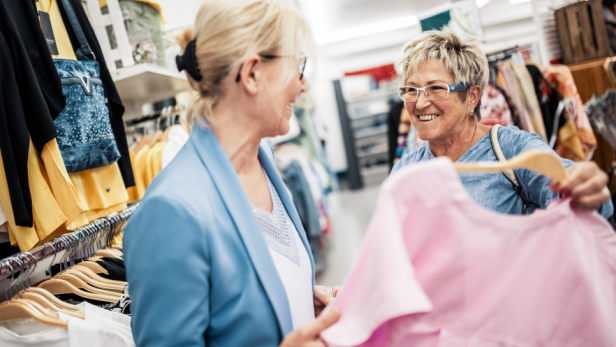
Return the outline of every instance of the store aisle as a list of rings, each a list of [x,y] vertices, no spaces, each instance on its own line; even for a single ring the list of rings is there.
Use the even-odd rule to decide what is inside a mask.
[[[341,191],[330,194],[328,202],[331,214],[332,232],[326,242],[325,270],[316,276],[316,283],[324,285],[342,285],[346,275],[352,266],[361,248],[363,238],[376,205],[379,186],[372,186],[356,191]]]

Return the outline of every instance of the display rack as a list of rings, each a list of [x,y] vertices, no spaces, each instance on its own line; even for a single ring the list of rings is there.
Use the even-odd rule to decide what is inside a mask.
[[[370,104],[375,103],[388,105],[390,101],[397,99],[397,91],[387,89],[374,91],[360,97],[347,100],[344,96],[340,80],[334,80],[334,86],[347,159],[347,176],[351,190],[359,189],[365,186],[380,184],[389,174],[388,157],[387,112],[377,111],[371,111]]]
[[[135,203],[126,209],[120,212],[114,213],[104,218],[99,219],[90,224],[68,234],[73,235],[76,240],[85,242],[93,233],[104,232],[107,240],[113,239],[122,229],[126,222],[138,206],[138,203]],[[67,244],[59,239],[55,239],[48,242],[27,253],[33,256],[37,263],[42,261],[66,249]],[[21,266],[15,261],[11,260],[13,257],[0,260],[0,278],[5,278],[10,276],[12,272],[10,268],[9,263],[15,270]],[[26,263],[24,268],[28,268],[30,264]]]

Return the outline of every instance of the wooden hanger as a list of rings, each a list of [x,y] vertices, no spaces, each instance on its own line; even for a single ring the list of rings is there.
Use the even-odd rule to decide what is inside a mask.
[[[108,271],[99,264],[93,261],[90,261],[94,258],[90,258],[88,261],[84,261],[77,264],[76,263],[76,267],[80,266],[88,268],[92,271],[98,274],[102,274],[109,275]]]
[[[85,315],[72,310],[65,309],[58,306],[54,304],[39,294],[32,292],[29,289],[27,292],[23,292],[19,294],[20,300],[25,299],[36,303],[43,308],[49,309],[56,312],[61,312],[68,315],[78,318],[85,319]],[[17,294],[14,298],[15,299],[17,298]]]
[[[52,278],[58,280],[63,280],[71,284],[77,288],[81,289],[85,289],[87,291],[91,293],[102,295],[112,296],[117,297],[118,301],[123,294],[102,289],[97,288],[90,285],[84,281],[80,278],[72,274],[64,273],[59,273]]]
[[[105,278],[98,275],[87,267],[78,267],[76,266],[67,270],[70,272],[73,271],[78,271],[82,273],[88,277],[98,282],[106,283],[109,284],[117,286],[121,286],[125,287],[128,283],[124,281],[118,281]]]
[[[107,257],[119,259],[123,259],[117,253],[111,250],[107,249],[103,249],[95,252],[96,255],[103,257]]]
[[[29,319],[33,319],[40,323],[50,326],[68,329],[68,322],[65,322],[57,318],[51,318],[27,305],[19,300],[12,300],[11,302],[0,306],[0,323],[14,321]]]
[[[167,141],[168,139],[168,135],[170,131],[171,127],[166,128],[163,134],[162,141]]]
[[[92,293],[78,289],[70,283],[64,280],[58,279],[52,279],[41,283],[38,287],[46,290],[55,295],[64,294],[74,294],[86,299],[94,300],[112,303],[116,303],[120,300],[115,296],[110,296]]]
[[[164,133],[162,131],[158,130],[159,131],[156,131],[153,137],[149,143],[148,143],[150,146],[151,147],[157,142],[161,141],[163,137]]]
[[[522,168],[533,171],[551,179],[555,182],[559,182],[565,179],[566,175],[565,169],[560,160],[555,156],[549,152],[545,152],[537,150],[530,150],[514,157],[506,161],[500,162],[488,162],[466,163],[455,164],[456,172],[496,172],[510,169],[512,170]]]
[[[134,149],[134,152],[135,154],[139,152],[143,146],[149,143],[152,139],[149,135],[144,135],[141,139],[137,145]]]
[[[78,269],[76,270],[71,268],[67,270],[66,269],[65,273],[76,276],[88,284],[101,289],[116,292],[122,293],[124,290],[124,286],[117,284],[100,281],[96,279],[90,277],[85,274]],[[82,267],[82,269],[88,269],[83,267]]]
[[[83,309],[82,307],[64,302],[56,297],[48,291],[37,287],[31,287],[33,288],[28,288],[27,293],[35,293],[40,295],[45,298],[49,301],[56,306],[61,308],[65,310],[75,311],[79,311]]]

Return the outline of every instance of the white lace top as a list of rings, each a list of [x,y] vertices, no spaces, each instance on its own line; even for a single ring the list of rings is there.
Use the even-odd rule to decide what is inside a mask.
[[[271,214],[254,206],[253,211],[266,242],[278,273],[285,288],[291,312],[294,329],[313,321],[315,317],[314,313],[311,263],[307,252],[296,229],[279,197],[275,187],[266,173],[269,188],[273,203],[273,210]]]

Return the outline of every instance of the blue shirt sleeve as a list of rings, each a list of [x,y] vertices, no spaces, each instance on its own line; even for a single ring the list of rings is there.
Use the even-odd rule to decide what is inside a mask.
[[[145,199],[131,218],[124,231],[124,245],[125,261],[131,299],[132,329],[135,342],[138,347],[199,346],[206,346],[204,335],[209,326],[210,274],[209,260],[203,228],[195,217],[195,211],[191,211],[180,202],[161,196],[151,196]]]
[[[504,129],[503,137],[499,130],[499,141],[506,157],[509,159],[528,150],[536,150],[549,151],[558,156],[538,135],[515,129],[508,128]],[[541,208],[546,208],[551,202],[560,198],[559,194],[552,192],[549,188],[550,179],[535,172],[523,169],[515,170],[516,176],[529,200],[537,205]],[[610,200],[598,209],[598,212],[607,219],[613,214],[613,206]],[[572,161],[567,159],[559,158],[566,169],[576,164]]]

